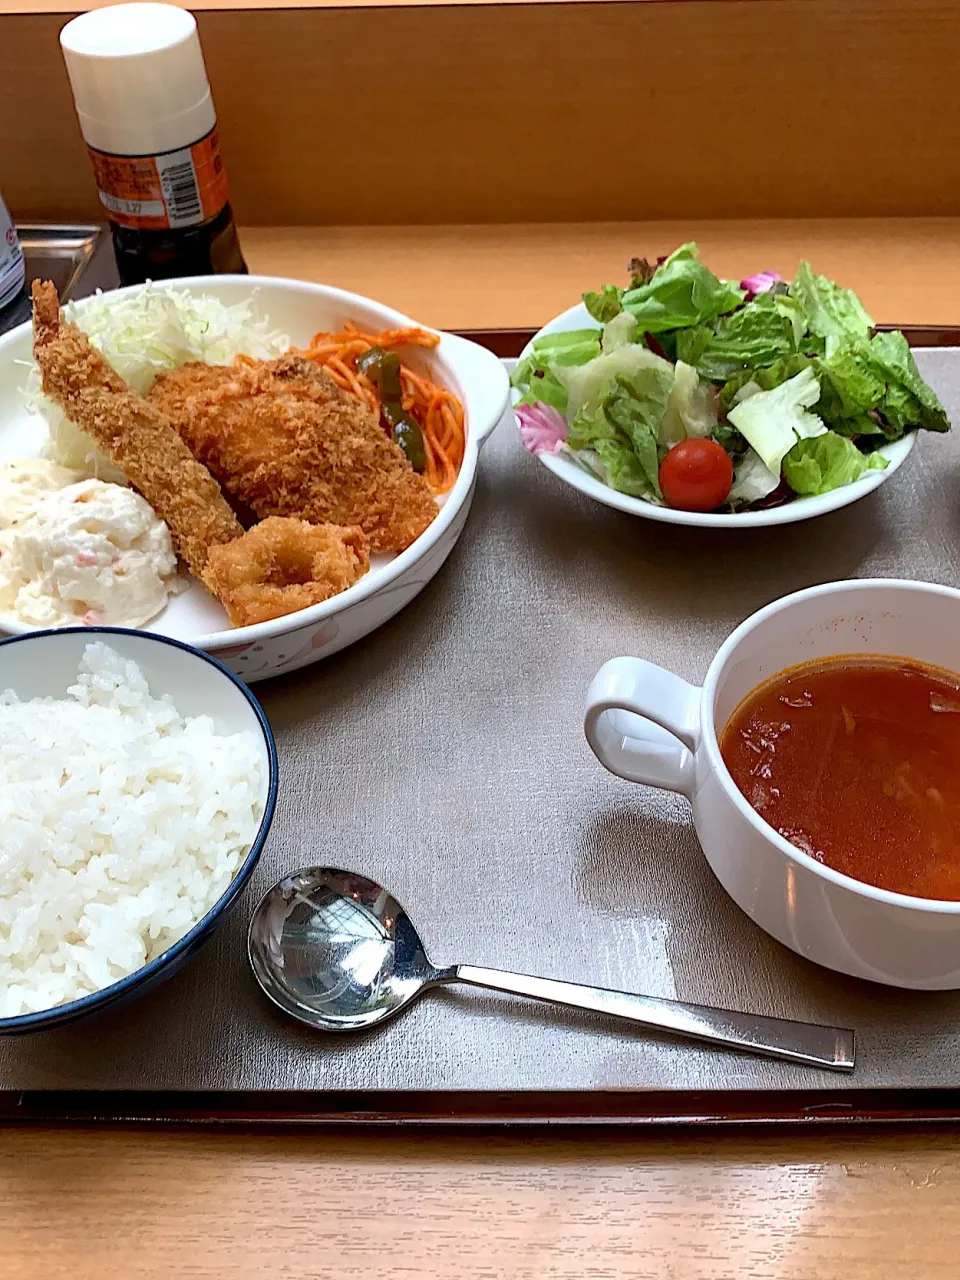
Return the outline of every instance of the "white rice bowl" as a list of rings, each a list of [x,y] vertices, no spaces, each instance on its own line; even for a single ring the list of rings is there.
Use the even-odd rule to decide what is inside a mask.
[[[255,840],[263,816],[265,784],[262,745],[253,732],[218,733],[209,715],[182,716],[169,695],[154,698],[138,665],[101,642],[86,644],[77,681],[63,698],[20,699],[8,689],[0,697],[0,1018],[43,1010],[90,995],[137,971],[182,938],[223,896]]]

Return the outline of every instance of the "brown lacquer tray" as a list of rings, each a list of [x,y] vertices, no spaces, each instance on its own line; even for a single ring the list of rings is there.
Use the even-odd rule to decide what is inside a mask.
[[[640,521],[591,501],[561,484],[521,449],[512,421],[505,419],[484,449],[473,511],[459,545],[438,577],[391,623],[321,665],[256,687],[276,733],[283,780],[276,821],[255,880],[217,939],[167,984],[129,1006],[57,1031],[0,1041],[0,1118],[41,1121],[137,1120],[317,1123],[840,1123],[960,1117],[960,993],[903,992],[843,978],[799,959],[758,930],[722,892],[700,852],[684,799],[623,783],[602,769],[586,747],[581,725],[584,691],[599,664],[617,654],[643,654],[699,681],[717,645],[741,619],[781,594],[821,581],[854,576],[905,576],[956,584],[960,575],[960,435],[922,439],[898,475],[859,502],[811,522],[723,534]],[[281,872],[315,862],[348,865],[390,886],[420,925],[430,954],[440,963],[460,961],[856,1028],[859,1063],[850,1077],[699,1047],[503,997],[446,988],[368,1037],[325,1037],[284,1019],[261,995],[246,965],[245,932],[252,904]],[[913,329],[919,361],[956,422],[960,416],[960,330]],[[517,354],[529,333],[471,334],[506,358]]]

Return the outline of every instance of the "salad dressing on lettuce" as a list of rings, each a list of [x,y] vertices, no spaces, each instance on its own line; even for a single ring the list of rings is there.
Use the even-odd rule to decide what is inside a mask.
[[[690,242],[655,265],[634,259],[628,288],[606,285],[582,298],[595,327],[540,336],[512,377],[522,395],[515,411],[534,449],[543,447],[544,423],[563,419],[553,449],[565,448],[615,490],[661,505],[685,505],[663,493],[663,464],[670,450],[682,449],[694,470],[719,461],[733,481],[718,504],[686,508],[736,510],[830,492],[888,464],[880,449],[916,429],[945,432],[950,426],[942,405],[920,374],[903,334],[878,331],[856,294],[816,274],[805,261],[789,284],[773,272],[762,272],[739,283],[721,280],[698,258],[696,245]]]

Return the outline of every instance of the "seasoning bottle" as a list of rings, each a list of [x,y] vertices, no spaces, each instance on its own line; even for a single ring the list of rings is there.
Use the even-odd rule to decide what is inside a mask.
[[[216,118],[194,16],[176,5],[157,3],[127,3],[91,10],[70,21],[61,31],[60,40],[84,140],[87,144],[102,203],[107,210],[122,284],[182,276],[246,272],[228,197],[226,176],[220,155]]]
[[[0,197],[0,311],[18,297],[24,288],[25,276],[25,265],[15,227]]]

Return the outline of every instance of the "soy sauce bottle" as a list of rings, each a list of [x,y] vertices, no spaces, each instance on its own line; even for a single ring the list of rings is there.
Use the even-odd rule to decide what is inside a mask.
[[[194,17],[177,6],[159,3],[128,3],[92,10],[68,22],[61,32],[60,40],[82,132],[88,148],[101,201],[109,218],[121,284],[186,276],[247,272],[229,201],[226,176],[220,152],[216,118]]]

